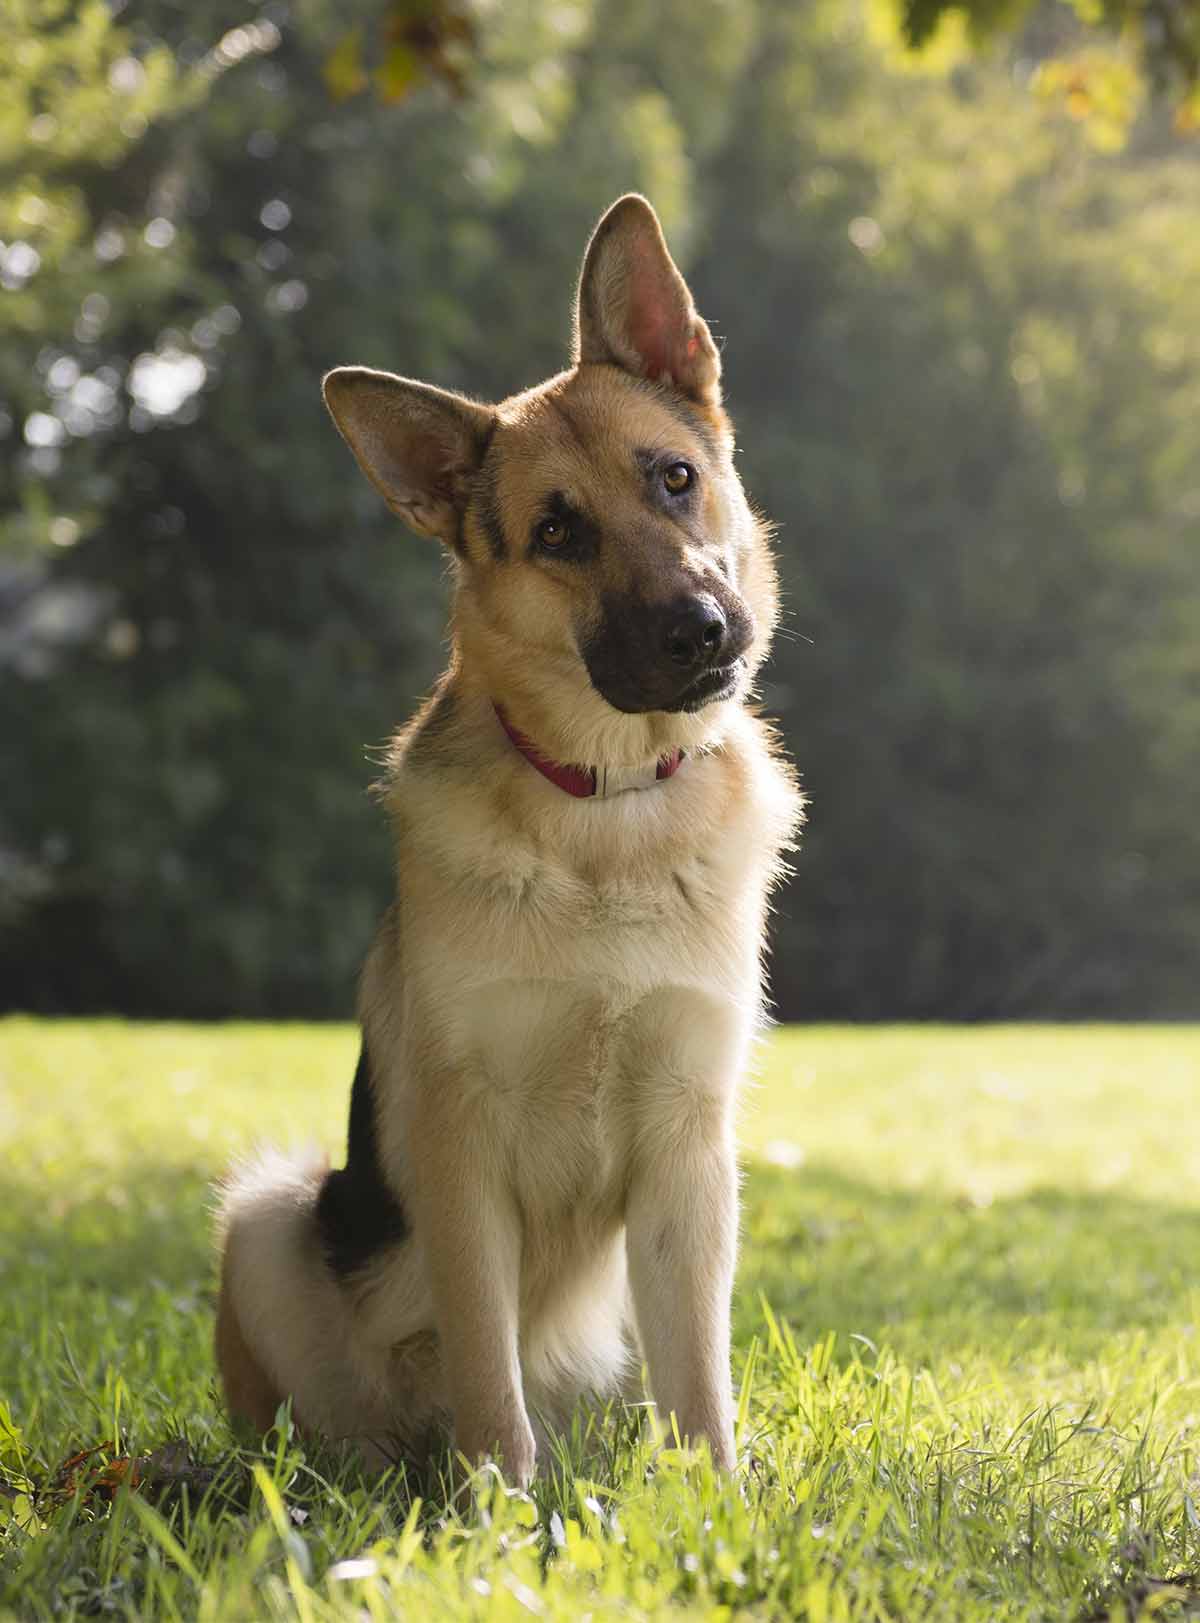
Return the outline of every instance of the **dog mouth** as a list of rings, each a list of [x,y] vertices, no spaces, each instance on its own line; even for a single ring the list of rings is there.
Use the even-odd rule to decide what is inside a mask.
[[[675,702],[662,707],[672,713],[691,713],[731,696],[736,689],[744,668],[744,661],[740,657],[727,664],[706,671],[683,691]]]
[[[681,689],[654,692],[653,685],[632,680],[627,672],[620,672],[615,681],[609,673],[589,667],[589,676],[596,691],[615,709],[627,714],[666,713],[694,713],[711,704],[731,697],[736,691],[746,667],[744,658],[738,657],[704,671]]]

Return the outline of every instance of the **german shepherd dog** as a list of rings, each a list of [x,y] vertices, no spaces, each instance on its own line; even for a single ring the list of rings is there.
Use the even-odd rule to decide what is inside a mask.
[[[589,242],[578,287],[571,369],[494,407],[381,371],[340,367],[324,379],[325,402],[366,476],[407,526],[446,544],[454,575],[452,660],[432,696],[394,742],[383,789],[395,836],[396,890],[361,975],[362,1049],[351,1097],[347,1164],[341,1170],[268,1152],[234,1170],[220,1193],[223,1264],[215,1344],[230,1411],[265,1430],[286,1396],[302,1428],[356,1443],[377,1466],[441,1437],[471,1462],[491,1455],[518,1484],[531,1479],[544,1426],[561,1426],[579,1397],[640,1393],[643,1364],[659,1414],[727,1470],[735,1461],[728,1336],[738,1220],[734,1101],[761,1015],[766,902],[800,818],[801,798],[769,728],[746,703],[777,618],[777,589],[766,524],[750,510],[733,463],[733,431],[721,405],[719,355],[646,200],[630,194],[605,213]]]

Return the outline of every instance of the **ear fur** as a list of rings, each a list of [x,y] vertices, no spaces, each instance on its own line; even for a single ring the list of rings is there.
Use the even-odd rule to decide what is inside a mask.
[[[656,213],[645,197],[631,193],[615,202],[598,223],[585,254],[576,303],[574,358],[577,364],[608,362],[643,377],[660,379],[707,406],[720,404],[720,359],[708,327],[697,312],[686,282],[672,260]]]
[[[456,394],[384,372],[360,367],[344,367],[328,373],[322,385],[326,405],[364,472],[392,510],[414,530],[453,545],[457,535],[459,517],[467,499],[469,479],[481,463],[497,419],[493,411]]]

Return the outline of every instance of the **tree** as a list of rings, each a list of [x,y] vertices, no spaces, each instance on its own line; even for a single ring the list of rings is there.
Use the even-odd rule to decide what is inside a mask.
[[[1199,109],[1195,95],[1200,81],[1200,7],[1195,0],[1070,0],[1078,25],[1126,40],[1137,55],[1149,82],[1160,91],[1170,91],[1178,100],[1186,124],[1190,128]],[[988,40],[1001,31],[1015,32],[1033,22],[1048,23],[1061,38],[1065,31],[1062,19],[1066,6],[1048,7],[1043,0],[900,0],[902,28],[910,46],[918,52],[929,45],[944,25],[963,18],[977,40]],[[1085,101],[1091,98],[1086,64],[1076,65],[1074,93]]]
[[[878,53],[831,26],[839,10],[770,8],[732,126],[737,134],[717,163],[713,218],[738,220],[694,269],[703,310],[741,312],[728,367],[752,488],[782,525],[783,575],[794,628],[814,641],[784,649],[773,694],[815,800],[774,970],[781,1002],[842,1015],[979,1015],[1188,1007],[1199,930],[1196,835],[1177,814],[1200,788],[1172,718],[1194,715],[1198,568],[1186,536],[1194,526],[1194,244],[1187,221],[1192,162],[1097,158],[1052,104],[1030,100],[1000,72],[961,68],[953,82],[887,71]],[[1154,679],[1133,675],[1154,645]]]
[[[440,558],[412,541],[356,482],[319,402],[318,377],[348,358],[507,393],[561,362],[567,338],[567,298],[582,237],[533,208],[525,176],[546,161],[575,95],[562,63],[575,42],[540,6],[506,8],[489,29],[489,68],[471,101],[452,111],[427,99],[335,110],[322,76],[333,12],[283,31],[266,22],[221,32],[224,7],[142,8],[137,34],[87,13],[105,45],[72,71],[83,93],[109,106],[113,79],[162,87],[161,101],[111,149],[73,151],[70,248],[28,278],[26,324],[6,352],[5,418],[27,444],[5,474],[8,679],[0,693],[0,731],[13,751],[0,840],[6,853],[0,981],[18,1004],[205,1012],[348,1009],[355,970],[386,887],[387,833],[364,804],[369,749],[380,746],[432,677],[441,646]],[[634,130],[574,195],[569,213],[581,223],[627,184],[657,185],[672,154],[634,155]],[[56,220],[51,167],[36,123],[12,126],[26,188]],[[27,13],[11,60],[41,60],[65,13]],[[517,257],[530,271],[518,286],[507,271]]]
[[[1195,819],[1198,615],[1194,158],[1151,126],[1116,154],[1097,153],[1056,99],[1030,97],[1002,61],[901,62],[871,14],[832,0],[674,0],[651,11],[633,0],[521,1],[480,19],[469,91],[330,99],[327,58],[345,29],[370,29],[377,7],[306,6],[296,20],[237,25],[216,0],[186,10],[156,0],[122,26],[105,10],[23,9],[6,68],[29,116],[3,123],[6,162],[0,408],[18,450],[0,463],[0,734],[8,754],[0,812],[0,984],[16,1006],[193,1014],[346,1012],[357,963],[388,888],[386,830],[366,802],[372,751],[411,709],[441,661],[442,560],[399,528],[360,479],[319,406],[318,376],[340,361],[379,365],[498,398],[562,365],[578,251],[600,209],[630,186],[650,193],[719,335],[751,494],[778,520],[788,621],[767,688],[814,798],[810,827],[777,932],[774,985],[787,1016],[1171,1012],[1191,1007],[1200,925]],[[136,94],[136,117],[61,151],[43,137],[61,131]]]
[[[1193,130],[1200,121],[1200,0],[968,0],[884,0],[911,51],[920,55],[937,46],[940,36],[965,33],[977,47],[1007,36],[1024,37],[1039,58],[1053,51],[1066,55],[1053,82],[1063,89],[1075,117],[1116,115],[1123,125],[1129,124],[1128,106],[1113,107],[1114,98],[1126,105],[1135,98],[1137,88],[1129,74],[1107,54],[1107,48],[1121,41],[1149,84],[1175,101],[1180,129]],[[462,95],[469,85],[479,36],[470,8],[460,0],[383,0],[365,20],[339,37],[327,60],[326,78],[335,96],[353,96],[372,89],[386,100],[399,100],[431,81],[440,81]]]

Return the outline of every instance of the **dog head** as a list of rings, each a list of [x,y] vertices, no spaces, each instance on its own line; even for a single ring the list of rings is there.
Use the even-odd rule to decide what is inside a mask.
[[[384,500],[411,528],[444,541],[456,560],[455,636],[460,674],[507,709],[543,750],[559,759],[617,766],[651,761],[672,747],[697,748],[719,735],[723,715],[744,696],[767,650],[776,614],[775,578],[765,525],[751,512],[733,465],[733,433],[721,403],[719,355],[646,200],[628,195],[604,214],[588,246],[577,293],[573,366],[546,383],[492,408],[421,383],[362,368],[340,368],[324,379],[325,401],[361,466]]]

